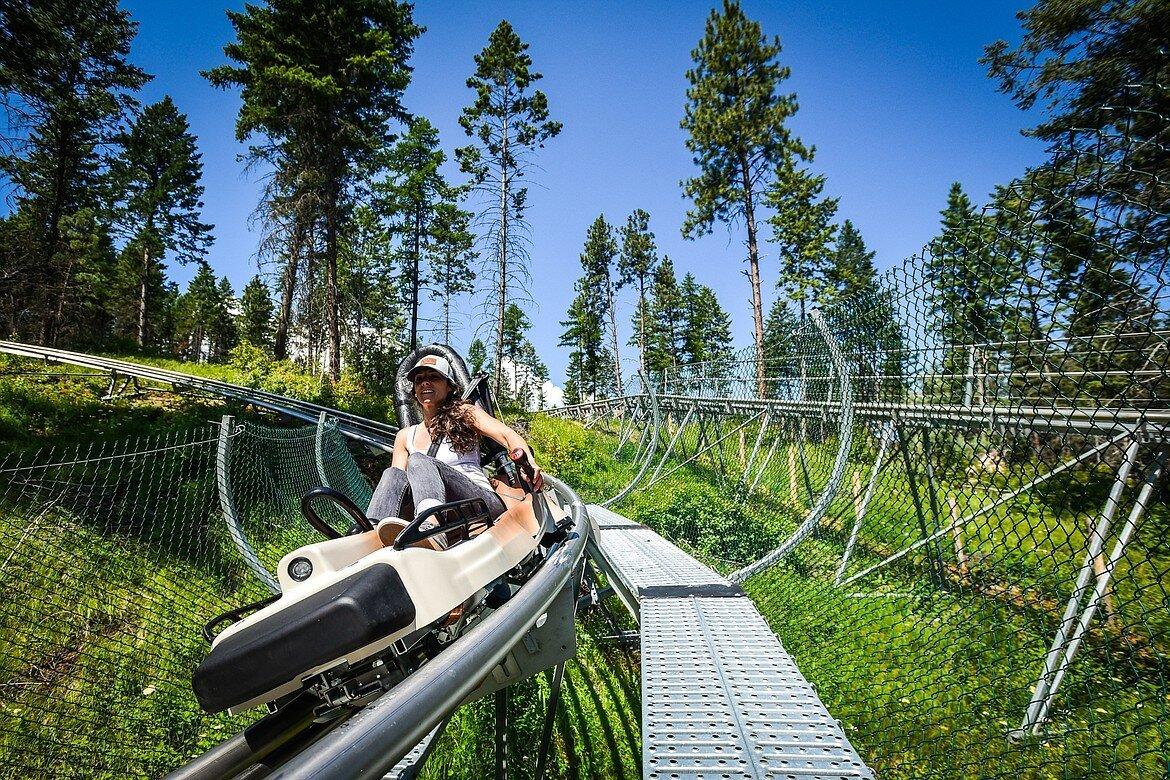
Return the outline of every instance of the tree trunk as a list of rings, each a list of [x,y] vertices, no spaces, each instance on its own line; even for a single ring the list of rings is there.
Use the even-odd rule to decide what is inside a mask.
[[[764,337],[760,275],[756,224],[748,163],[746,157],[741,155],[741,173],[743,188],[745,219],[748,234],[749,268],[749,277],[751,285],[755,343],[757,396],[762,399],[766,395],[763,345]]]
[[[607,292],[611,331],[611,338],[613,353],[616,390],[619,394],[622,392],[623,382],[621,371],[616,314],[616,300],[613,288],[612,282],[607,279]]]
[[[146,338],[147,286],[150,264],[149,250],[144,247],[143,252],[143,257],[142,274],[139,293],[140,294],[139,303],[137,335],[137,342],[139,349],[145,348]]]
[[[497,398],[501,397],[503,369],[502,362],[504,351],[504,321],[506,304],[508,235],[508,222],[509,212],[508,195],[510,186],[507,163],[509,151],[508,120],[504,121],[500,158],[501,162],[501,184],[500,205],[501,209],[500,242],[498,249],[498,270],[497,293],[498,297],[495,359],[494,374],[495,393]]]
[[[274,356],[279,360],[287,359],[288,354],[288,339],[291,322],[293,303],[297,280],[297,271],[303,238],[303,227],[299,220],[294,226],[288,259],[282,276],[281,289],[281,301],[274,341]]]
[[[422,222],[421,209],[415,208],[415,222],[413,234],[413,247],[411,289],[411,315],[410,338],[410,348],[412,352],[418,348],[418,339],[417,335],[420,279],[420,253]]]
[[[339,380],[341,373],[341,341],[339,317],[339,305],[337,267],[338,254],[337,235],[337,212],[339,196],[335,189],[331,189],[327,203],[328,212],[326,218],[325,250],[326,272],[326,320],[328,339],[328,374],[333,381]]]

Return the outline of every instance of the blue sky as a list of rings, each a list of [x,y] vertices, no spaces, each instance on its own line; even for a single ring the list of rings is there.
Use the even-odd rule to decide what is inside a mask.
[[[688,271],[715,290],[732,317],[736,346],[751,344],[750,290],[746,278],[742,229],[722,229],[698,241],[683,241],[679,231],[687,208],[678,181],[694,172],[680,128],[690,53],[702,35],[709,2],[555,3],[543,2],[420,2],[415,16],[428,30],[416,43],[414,79],[404,98],[408,110],[427,117],[439,128],[445,150],[468,143],[456,121],[472,94],[464,84],[493,27],[506,17],[530,47],[553,116],[565,129],[540,152],[530,186],[532,338],[556,382],[562,382],[568,351],[556,346],[579,267],[578,258],[588,225],[600,214],[619,225],[635,207],[648,210],[661,253],[671,257],[680,276]],[[1018,132],[1037,118],[1021,112],[996,90],[977,61],[983,46],[999,38],[1018,41],[1017,2],[746,2],[745,11],[783,44],[782,60],[793,72],[786,86],[797,93],[801,108],[791,125],[803,140],[818,147],[813,169],[827,176],[826,194],[840,197],[839,219],[852,219],[884,269],[913,254],[934,235],[950,183],[959,180],[976,201],[1042,157],[1042,147]],[[205,220],[216,225],[209,262],[239,290],[256,271],[257,234],[248,225],[261,185],[236,159],[243,148],[233,137],[239,95],[212,89],[198,72],[223,62],[222,47],[233,36],[223,8],[218,4],[138,0],[123,4],[141,25],[130,56],[156,77],[143,92],[145,102],[170,94],[189,118],[204,158]],[[773,246],[765,244],[762,267],[766,308],[775,297],[776,261]],[[626,340],[634,302],[626,295],[621,313]],[[185,284],[193,270],[173,267],[171,276]],[[461,349],[471,340],[471,327],[454,340]]]

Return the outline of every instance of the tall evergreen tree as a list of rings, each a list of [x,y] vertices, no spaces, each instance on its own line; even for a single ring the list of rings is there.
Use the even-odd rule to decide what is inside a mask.
[[[698,176],[683,182],[684,195],[695,202],[683,225],[683,236],[694,237],[711,232],[714,221],[734,223],[742,219],[746,228],[748,275],[751,286],[757,366],[757,392],[763,396],[763,309],[760,277],[757,214],[761,196],[782,163],[791,158],[807,159],[810,154],[785,124],[798,110],[795,94],[781,92],[781,85],[789,77],[789,69],[778,62],[781,47],[778,38],[766,38],[757,22],[747,19],[737,1],[724,0],[722,12],[711,11],[703,38],[692,54],[695,65],[687,74],[689,84],[682,128],[688,133],[687,147],[700,171]]]
[[[440,170],[447,158],[439,146],[438,131],[426,118],[416,117],[410,121],[408,133],[389,151],[387,162],[388,178],[374,187],[380,201],[380,206],[391,220],[393,232],[402,239],[402,286],[406,307],[409,312],[409,348],[412,352],[418,345],[420,295],[431,272],[422,266],[436,240],[436,214],[442,206],[453,207],[458,194],[446,181]]]
[[[681,354],[682,360],[688,364],[705,363],[705,373],[710,376],[722,376],[732,356],[730,323],[730,317],[720,305],[714,292],[710,287],[699,284],[693,275],[688,272],[679,287],[683,316],[680,332]]]
[[[487,303],[495,318],[494,351],[494,385],[498,394],[501,385],[504,315],[517,286],[522,287],[527,278],[527,255],[523,241],[527,226],[524,215],[528,188],[520,186],[519,181],[531,166],[533,152],[561,131],[561,123],[550,120],[547,99],[544,93],[531,87],[543,76],[533,70],[527,48],[507,21],[501,21],[492,33],[484,50],[475,56],[476,70],[466,83],[475,93],[475,101],[463,110],[459,121],[468,136],[475,138],[478,143],[456,150],[462,170],[471,175],[475,186],[485,197],[481,215],[488,226],[490,248],[481,275],[492,284]]]
[[[450,202],[440,205],[435,214],[429,258],[431,293],[432,298],[439,301],[440,309],[439,321],[434,331],[443,343],[450,344],[455,328],[453,321],[455,300],[458,295],[474,292],[475,274],[470,265],[479,255],[474,249],[475,237],[470,228],[471,213]]]
[[[349,346],[346,356],[347,365],[373,389],[392,389],[395,367],[406,351],[406,340],[402,290],[398,277],[401,267],[393,236],[371,206],[362,204],[355,209],[343,235],[342,263],[340,269],[344,304],[342,317],[349,325]]]
[[[788,299],[780,295],[772,304],[765,327],[765,356],[769,386],[769,395],[776,396],[782,386],[783,379],[794,375],[794,361],[799,352],[794,337],[800,326],[798,317],[792,310]]]
[[[637,288],[638,296],[633,323],[634,327],[634,340],[639,352],[639,363],[642,373],[646,372],[647,319],[649,308],[647,295],[658,260],[654,234],[649,229],[649,213],[637,208],[629,217],[621,233],[622,238],[621,253],[618,264],[618,289],[633,284]]]
[[[998,322],[992,306],[997,294],[996,281],[991,275],[992,268],[986,223],[958,182],[951,185],[946,207],[941,213],[943,230],[929,245],[931,256],[926,268],[933,284],[932,302],[942,333],[950,344],[961,345],[987,341],[995,331]]]
[[[159,292],[151,278],[162,275],[161,263],[168,251],[182,263],[202,259],[213,240],[212,226],[201,221],[203,187],[201,183],[202,165],[195,138],[190,132],[186,117],[167,95],[160,101],[146,107],[121,138],[122,153],[112,161],[110,171],[118,199],[117,223],[129,240],[132,255],[137,255],[138,272],[134,276],[137,289],[136,339],[139,347],[146,347],[148,339],[148,312],[152,307],[149,291]]]
[[[238,323],[239,339],[267,351],[272,347],[274,305],[271,298],[269,288],[257,274],[248,282],[243,291],[240,303],[240,313]]]
[[[368,176],[380,150],[389,142],[391,123],[407,119],[400,99],[412,75],[408,61],[421,28],[414,24],[412,5],[394,0],[342,0],[325,4],[304,0],[274,0],[267,6],[246,5],[244,10],[227,12],[238,40],[225,46],[224,52],[235,64],[216,67],[205,74],[216,87],[241,87],[243,103],[236,123],[237,138],[243,142],[259,134],[265,141],[252,147],[254,156],[270,160],[293,161],[302,168],[297,174],[318,205],[321,221],[321,261],[324,272],[324,302],[329,372],[335,380],[340,377],[341,343],[338,267],[341,234],[352,207],[355,187]]]
[[[575,284],[577,294],[571,303],[565,320],[560,323],[565,328],[558,343],[571,348],[566,379],[566,396],[573,402],[604,396],[612,388],[611,356],[604,345],[604,321],[601,315],[602,297],[597,290],[585,286],[584,277]]]
[[[237,343],[238,335],[236,319],[233,313],[238,307],[233,288],[228,278],[224,275],[216,285],[216,292],[212,317],[208,325],[208,331],[211,341],[211,358],[216,359],[225,357]]]
[[[511,303],[505,313],[504,348],[504,358],[509,361],[512,373],[512,381],[506,399],[523,409],[539,407],[542,377],[547,377],[547,369],[539,359],[534,346],[528,339],[527,334],[532,328],[531,322],[519,306]]]
[[[684,303],[671,260],[665,256],[653,273],[648,321],[650,325],[647,334],[647,365],[650,370],[657,373],[679,366]]]
[[[802,324],[806,317],[808,307],[819,303],[829,288],[832,269],[830,249],[837,227],[832,223],[839,199],[821,197],[825,177],[811,175],[808,171],[796,167],[794,159],[788,156],[781,164],[765,195],[765,203],[775,211],[768,221],[774,231],[772,240],[780,246],[780,287],[796,305]]]
[[[957,181],[951,187],[945,209],[941,213],[943,230],[929,245],[925,269],[930,284],[928,296],[939,331],[944,340],[941,369],[948,374],[961,375],[968,370],[967,362],[985,349],[982,345],[1002,337],[1006,313],[1014,308],[1022,269],[1010,267],[1010,256],[998,251],[992,239],[989,221],[973,205]],[[952,393],[958,389],[953,382]]]
[[[603,215],[599,215],[588,229],[584,251],[581,259],[588,285],[596,285],[601,293],[602,317],[609,335],[614,387],[619,388],[623,387],[618,340],[615,287],[613,273],[618,256],[618,246],[613,227],[605,220]]]
[[[475,338],[471,343],[468,350],[468,360],[470,372],[474,375],[485,371],[488,366],[488,360],[486,347],[481,339]]]
[[[829,268],[827,276],[828,288],[825,298],[836,300],[853,299],[863,295],[871,295],[875,292],[876,269],[873,262],[876,252],[868,250],[860,233],[851,221],[847,219],[841,226],[832,251],[829,257]]]
[[[200,362],[214,356],[214,332],[220,311],[220,293],[214,273],[206,262],[199,260],[199,267],[178,304],[177,328],[180,342],[180,356]]]
[[[1054,153],[1044,166],[1061,175],[1072,199],[1100,198],[1098,210],[1111,212],[1110,240],[1129,248],[1138,267],[1154,278],[1167,259],[1167,238],[1170,231],[1170,197],[1164,184],[1170,177],[1170,161],[1164,150],[1165,117],[1170,116],[1167,53],[1170,43],[1166,2],[1133,0],[1084,0],[1072,4],[1061,0],[1041,0],[1018,14],[1024,29],[1023,38],[1013,47],[1002,39],[986,47],[982,62],[1004,92],[1023,110],[1042,109],[1043,121],[1024,132],[1052,144]],[[1108,170],[1108,176],[1086,175],[1086,171]]]
[[[580,258],[583,274],[575,286],[577,293],[569,308],[567,320],[561,323],[566,329],[561,335],[560,345],[570,347],[569,376],[579,397],[595,397],[610,389],[617,389],[613,360],[615,356],[604,346],[611,297],[610,268],[617,252],[616,242],[611,228],[600,215],[588,228],[584,248]]]
[[[66,246],[87,225],[100,235],[105,229],[104,148],[112,143],[126,114],[136,105],[133,93],[151,78],[126,60],[137,26],[115,0],[29,0],[0,3],[0,97],[6,120],[4,153],[0,155],[0,172],[14,187],[15,213],[8,225],[11,239],[0,250],[0,273],[10,294],[0,299],[8,304],[0,313],[0,330],[53,344],[76,318],[81,305],[77,276],[97,271],[84,265],[87,258]],[[96,246],[102,239],[95,235],[85,241]]]

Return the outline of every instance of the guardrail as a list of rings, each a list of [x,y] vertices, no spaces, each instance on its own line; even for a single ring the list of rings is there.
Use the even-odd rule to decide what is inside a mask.
[[[337,420],[340,432],[352,439],[388,451],[392,444],[385,441],[397,433],[397,426],[365,418],[340,410],[244,386],[122,360],[15,342],[0,341],[0,352],[12,355],[89,368],[97,371],[152,381],[177,387],[181,386],[236,400],[311,423],[316,423],[323,413]]]

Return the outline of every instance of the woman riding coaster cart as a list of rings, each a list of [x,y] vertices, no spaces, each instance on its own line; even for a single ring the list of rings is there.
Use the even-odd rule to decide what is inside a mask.
[[[458,356],[441,344],[423,348],[409,373],[417,411],[406,404],[407,383],[401,381],[398,406],[403,428],[395,439],[391,467],[382,475],[366,514],[346,496],[329,487],[314,488],[302,497],[301,508],[307,521],[326,538],[289,551],[276,566],[280,595],[217,615],[203,631],[213,645],[192,679],[197,697],[206,712],[241,711],[305,691],[321,712],[332,713],[338,706],[360,706],[455,639],[468,624],[502,605],[545,559],[545,551],[562,540],[568,515],[552,496],[541,490],[543,479],[522,436],[463,398],[454,377],[464,378],[487,410],[492,408],[482,377],[472,382]],[[333,527],[313,509],[314,501],[327,498],[352,517],[356,526],[348,535]],[[494,488],[479,464],[479,436],[489,439],[484,448],[505,448],[494,456],[498,485]]]
[[[531,491],[541,491],[543,479],[526,441],[517,432],[482,409],[463,399],[461,389],[454,379],[450,362],[442,356],[424,354],[405,375],[412,384],[412,397],[421,411],[423,422],[400,429],[395,439],[391,466],[385,470],[372,496],[367,513],[367,517],[382,520],[377,527],[383,544],[391,544],[403,526],[402,519],[413,513],[416,517],[441,504],[478,498],[484,500],[493,521],[507,510],[502,496],[512,498],[504,487],[499,491],[493,487],[480,463],[479,437],[484,436],[501,445],[509,454],[510,459],[524,467]],[[431,537],[441,548],[446,546],[446,536],[439,532]],[[425,531],[434,526],[436,520],[427,520],[419,529]]]
[[[399,377],[412,379],[411,396],[419,408],[409,406],[406,381],[399,381],[397,404],[402,429],[395,441],[391,466],[382,476],[366,514],[346,495],[326,486],[311,489],[300,500],[305,519],[325,538],[288,551],[275,567],[280,594],[217,615],[203,629],[211,647],[193,675],[192,687],[204,711],[238,713],[266,705],[271,713],[186,766],[171,780],[235,777],[279,748],[281,762],[330,728],[410,676],[487,615],[506,604],[568,536],[569,515],[553,493],[541,490],[543,479],[522,436],[494,418],[483,376],[472,380],[460,358],[444,345],[429,345],[399,364]],[[355,521],[350,533],[342,533],[313,509],[313,502],[327,498]],[[495,491],[479,464],[479,436],[485,437],[500,481]],[[461,394],[458,377],[472,389]]]

